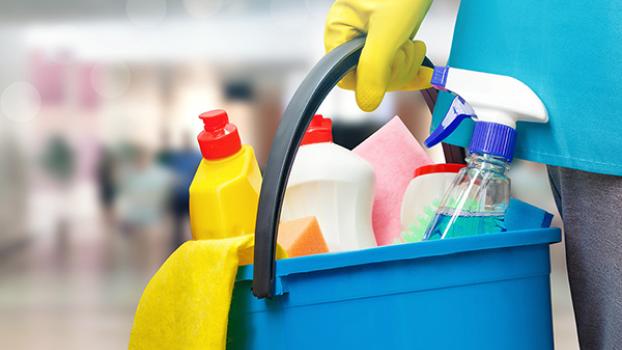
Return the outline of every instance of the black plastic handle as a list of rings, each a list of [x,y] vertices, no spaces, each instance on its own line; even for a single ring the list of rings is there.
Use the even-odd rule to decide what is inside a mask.
[[[361,37],[348,42],[332,50],[317,63],[306,77],[293,96],[284,113],[273,142],[264,175],[260,194],[256,226],[254,257],[254,269],[253,292],[256,297],[261,298],[272,297],[274,293],[275,279],[275,258],[277,235],[282,203],[288,179],[298,147],[309,124],[320,105],[328,94],[346,73],[356,65],[365,42],[365,38]],[[436,90],[428,88],[424,94],[428,106],[432,109],[436,98]],[[431,62],[426,58],[423,64],[432,68]]]

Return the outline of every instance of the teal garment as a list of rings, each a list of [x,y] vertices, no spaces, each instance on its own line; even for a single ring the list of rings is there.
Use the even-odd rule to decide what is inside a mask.
[[[548,109],[550,120],[548,124],[519,123],[515,157],[533,161],[591,172],[622,176],[622,0],[541,1],[537,0],[466,0],[461,2],[448,65],[455,67],[512,76],[524,82],[536,92]],[[448,139],[449,143],[468,146],[472,130],[472,123],[465,123]],[[438,125],[448,109],[451,96],[444,92],[440,97],[434,114],[433,126]]]

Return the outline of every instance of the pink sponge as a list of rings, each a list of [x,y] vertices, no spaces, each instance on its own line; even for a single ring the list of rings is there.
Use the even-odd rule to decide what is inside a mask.
[[[375,236],[378,245],[384,245],[391,244],[400,235],[400,209],[403,196],[410,181],[415,168],[432,163],[432,161],[398,116],[394,118],[359,145],[353,151],[365,159],[373,166],[376,178],[375,195],[372,217]]]

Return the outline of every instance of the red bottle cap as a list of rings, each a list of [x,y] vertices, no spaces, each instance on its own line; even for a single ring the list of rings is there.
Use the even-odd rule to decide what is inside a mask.
[[[327,142],[333,142],[332,127],[332,120],[329,118],[325,118],[320,114],[314,116],[309,126],[306,131],[301,144],[302,145]]]
[[[416,169],[414,173],[414,177],[416,177],[427,174],[436,173],[457,173],[466,166],[465,164],[451,163],[445,163],[441,164],[435,164],[425,165],[420,167]]]
[[[197,137],[203,158],[210,160],[215,160],[225,158],[235,154],[241,149],[241,142],[237,128],[234,124],[229,123],[228,114],[223,110],[213,110],[201,114],[199,117],[204,122],[204,129]]]

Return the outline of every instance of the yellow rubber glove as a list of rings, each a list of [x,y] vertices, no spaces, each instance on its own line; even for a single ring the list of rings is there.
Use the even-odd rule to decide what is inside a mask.
[[[349,40],[366,34],[367,38],[356,70],[347,74],[339,84],[340,87],[356,91],[356,99],[360,108],[365,111],[374,111],[382,100],[386,91],[403,90],[418,90],[428,88],[432,70],[425,68],[419,69],[427,51],[424,42],[412,40],[429,8],[432,0],[337,0],[332,6],[328,15],[325,31],[325,47],[327,52]]]

